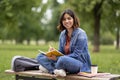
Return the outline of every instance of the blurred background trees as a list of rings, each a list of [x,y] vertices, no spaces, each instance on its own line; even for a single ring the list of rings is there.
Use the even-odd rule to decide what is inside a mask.
[[[1,39],[4,44],[4,40],[15,40],[16,43],[19,44],[18,43],[22,44],[24,40],[27,40],[27,44],[31,44],[30,43],[31,40],[35,40],[37,45],[39,40],[44,39],[46,42],[51,41],[58,41],[59,33],[59,32],[56,27],[57,27],[60,15],[62,11],[68,8],[74,10],[78,17],[79,17],[81,26],[80,27],[84,29],[88,35],[89,40],[92,44],[94,46],[93,50],[94,52],[98,52],[100,49],[100,44],[113,44],[114,40],[116,43],[116,49],[119,49],[120,35],[120,23],[119,25],[120,19],[120,1],[118,0],[70,0],[72,1],[66,0],[0,0],[0,41]]]
[[[94,52],[98,52],[100,48],[99,49],[100,43],[111,44],[114,40],[112,36],[113,35],[115,35],[115,29],[117,30],[116,34],[120,36],[120,32],[118,31],[119,29],[115,27],[115,24],[117,24],[117,27],[120,27],[120,25],[116,22],[120,20],[116,19],[116,18],[120,17],[120,1],[118,0],[81,0],[77,2],[74,0],[75,1],[70,1],[66,0],[66,3],[68,3],[68,5],[74,9],[77,13],[81,20],[81,25],[82,23],[84,24],[80,26],[82,27],[83,25],[83,29],[85,25],[86,26],[85,29],[88,33],[89,34],[91,34],[90,38],[94,46],[93,50]],[[120,40],[118,40],[120,38],[117,38],[117,46],[118,45]],[[112,33],[108,35],[111,35],[109,36],[103,35],[108,33]],[[117,14],[119,15],[116,15]],[[87,24],[89,25],[86,25]],[[117,47],[118,49],[118,46]]]

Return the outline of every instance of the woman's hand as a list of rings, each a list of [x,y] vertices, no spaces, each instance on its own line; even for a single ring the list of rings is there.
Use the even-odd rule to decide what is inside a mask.
[[[48,59],[53,60],[57,60],[57,57],[54,55],[50,55],[52,56],[48,56]],[[49,45],[49,50],[48,51],[56,50],[54,48]]]
[[[47,51],[51,51],[55,49],[49,45],[49,50]]]
[[[57,60],[57,57],[54,55],[52,55],[48,57],[48,59],[56,61],[54,60]]]

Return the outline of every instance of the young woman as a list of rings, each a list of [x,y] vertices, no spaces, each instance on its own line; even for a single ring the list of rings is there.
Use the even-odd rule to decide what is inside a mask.
[[[79,22],[73,11],[69,9],[65,10],[62,14],[60,18],[60,20],[58,28],[61,32],[59,39],[59,51],[65,55],[63,56],[57,57],[54,55],[53,55],[49,57],[48,57],[43,54],[39,54],[37,57],[37,59],[40,64],[40,70],[43,71],[49,71],[47,72],[51,73],[61,76],[66,76],[66,72],[74,74],[74,73],[83,72],[90,72],[91,61],[90,59],[89,50],[88,52],[87,36],[84,30],[81,29],[79,25]]]

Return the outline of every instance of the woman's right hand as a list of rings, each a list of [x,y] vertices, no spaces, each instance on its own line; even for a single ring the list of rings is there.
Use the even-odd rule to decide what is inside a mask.
[[[54,48],[49,45],[49,50],[48,51],[56,50]]]

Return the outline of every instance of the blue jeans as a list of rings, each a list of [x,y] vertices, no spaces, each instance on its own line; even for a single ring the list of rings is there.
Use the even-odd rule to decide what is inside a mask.
[[[67,56],[62,56],[58,57],[57,61],[54,61],[49,59],[43,54],[39,54],[36,59],[37,59],[37,60],[39,63],[40,64],[44,67],[50,72],[48,73],[53,73],[54,69],[64,69],[66,72],[74,74],[72,73],[78,73],[80,70],[80,66],[81,68],[83,64],[78,60],[75,59]]]

